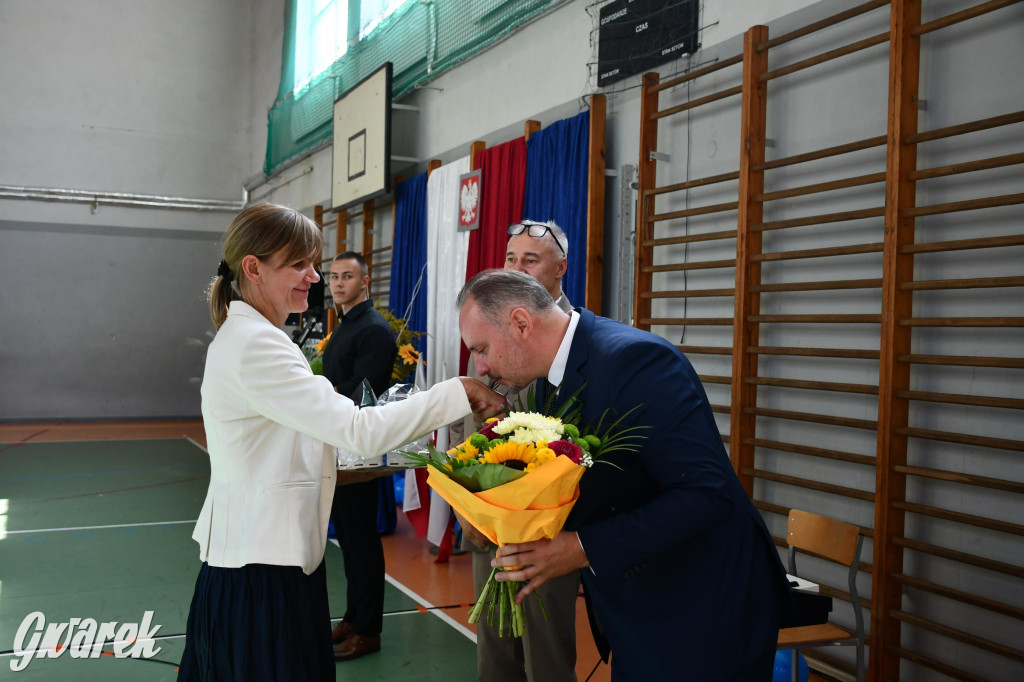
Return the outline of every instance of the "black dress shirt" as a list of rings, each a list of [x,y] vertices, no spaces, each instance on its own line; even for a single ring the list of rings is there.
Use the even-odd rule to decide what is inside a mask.
[[[332,383],[340,394],[348,396],[359,405],[362,393],[361,389],[362,379],[367,378],[376,396],[386,391],[392,384],[391,378],[397,350],[394,332],[381,314],[374,309],[372,300],[367,300],[353,307],[346,314],[341,314],[339,324],[328,342],[323,355],[323,373]]]

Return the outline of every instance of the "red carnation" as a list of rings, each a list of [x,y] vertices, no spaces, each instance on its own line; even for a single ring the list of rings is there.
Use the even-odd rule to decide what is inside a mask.
[[[548,447],[558,455],[564,455],[570,458],[575,464],[579,464],[582,456],[582,449],[572,442],[565,440],[558,440],[549,443]]]
[[[494,431],[494,429],[497,425],[500,422],[496,420],[488,423],[483,426],[479,431],[480,434],[484,436],[489,440],[496,439],[497,435]]]

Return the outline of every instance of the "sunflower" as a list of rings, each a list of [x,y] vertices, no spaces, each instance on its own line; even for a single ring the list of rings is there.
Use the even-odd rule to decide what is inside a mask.
[[[462,461],[468,461],[476,459],[479,452],[478,448],[468,441],[467,441],[462,444],[448,450],[446,454],[453,456]]]
[[[483,461],[487,463],[503,464],[508,467],[522,470],[534,460],[536,455],[536,447],[530,443],[520,443],[511,441],[494,445],[484,454]]]
[[[415,350],[411,344],[407,343],[400,346],[398,350],[398,354],[404,364],[409,365],[416,365],[419,360],[420,356],[419,352]]]

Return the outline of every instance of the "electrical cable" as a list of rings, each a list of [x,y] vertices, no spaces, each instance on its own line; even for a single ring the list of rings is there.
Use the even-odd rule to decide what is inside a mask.
[[[599,657],[598,661],[591,672],[583,682],[589,682],[603,661]]]

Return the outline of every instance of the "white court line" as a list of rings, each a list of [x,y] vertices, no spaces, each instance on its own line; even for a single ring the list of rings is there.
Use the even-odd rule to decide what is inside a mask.
[[[419,595],[390,575],[385,572],[385,580],[391,584],[422,606],[430,610],[429,612],[436,616],[472,641],[475,645],[477,642],[477,638],[476,634],[449,616]],[[403,611],[396,613],[385,613],[384,616],[389,616],[410,615],[408,611]],[[340,548],[340,545],[336,539],[329,539],[329,542]],[[332,623],[342,620],[340,617],[336,619],[332,619]]]
[[[183,433],[181,437],[194,445],[208,455],[209,454],[208,450],[196,441],[190,437],[184,434]]]
[[[197,518],[192,520],[138,523],[74,527],[67,527],[43,529],[27,530],[10,530],[6,531],[6,535],[39,533],[83,530],[94,530],[118,528],[133,527],[156,526],[183,524],[193,524],[197,522]]]
[[[76,651],[80,653],[84,651],[89,651],[90,653],[98,648],[102,651],[106,647],[113,649],[116,644],[126,648],[127,646],[137,642],[140,643],[152,642],[157,643],[161,641],[184,638],[185,634],[178,635],[158,636],[157,637],[115,641],[105,641],[101,644],[97,643],[72,647],[68,646],[67,651]],[[32,656],[36,656],[41,650],[37,648],[35,649],[26,649],[19,653],[15,650],[0,652],[0,658],[5,657],[20,656],[26,654]],[[41,651],[50,652],[53,648],[49,648]],[[64,650],[63,648],[58,656],[63,654]]]
[[[394,586],[421,605],[429,609],[431,613],[452,627],[457,631],[464,635],[475,644],[477,643],[477,638],[476,634],[461,624],[427,601],[422,597],[388,574],[385,574],[385,579]],[[405,615],[403,614],[384,614],[387,615]]]

